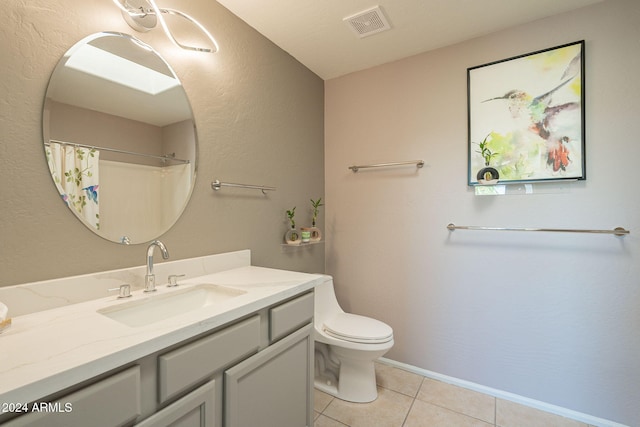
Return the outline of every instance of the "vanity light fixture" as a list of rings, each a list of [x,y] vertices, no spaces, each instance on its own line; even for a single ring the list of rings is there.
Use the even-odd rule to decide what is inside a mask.
[[[159,8],[154,0],[112,0],[121,11],[126,22],[135,30],[141,32],[146,32],[156,27],[159,22],[168,38],[177,46],[183,49],[193,51],[214,53],[218,51],[219,47],[216,41],[203,25],[189,15],[174,9],[166,8]],[[169,28],[163,15],[172,15],[180,17],[190,22],[198,28],[211,42],[213,47],[209,48],[186,45],[179,42],[173,35]]]

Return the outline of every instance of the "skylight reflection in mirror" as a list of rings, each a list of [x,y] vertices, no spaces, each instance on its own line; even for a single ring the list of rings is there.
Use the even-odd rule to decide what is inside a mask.
[[[65,66],[79,71],[153,95],[155,95],[181,85],[178,80],[165,74],[88,44],[84,44],[66,61]]]

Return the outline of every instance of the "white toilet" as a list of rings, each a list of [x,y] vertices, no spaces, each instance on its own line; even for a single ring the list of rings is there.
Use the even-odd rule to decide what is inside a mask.
[[[325,280],[315,288],[315,308],[314,312],[315,336],[315,388],[343,400],[361,403],[374,401],[377,397],[377,391],[374,364],[375,360],[385,354],[394,344],[392,328],[383,322],[371,318],[344,312],[337,301],[332,276],[325,276]]]

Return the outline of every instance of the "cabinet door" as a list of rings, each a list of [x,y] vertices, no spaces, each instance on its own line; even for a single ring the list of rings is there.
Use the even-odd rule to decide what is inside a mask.
[[[214,425],[215,389],[215,381],[210,381],[189,394],[163,409],[140,423],[136,424],[137,427],[209,427]]]
[[[309,427],[313,425],[312,381],[313,371],[313,340],[310,335],[313,326],[309,324],[225,372],[225,411],[224,418],[226,427]]]

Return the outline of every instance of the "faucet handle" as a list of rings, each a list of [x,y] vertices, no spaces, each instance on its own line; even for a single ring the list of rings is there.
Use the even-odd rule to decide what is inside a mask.
[[[132,296],[131,292],[131,288],[129,284],[123,284],[118,287],[119,288],[112,288],[107,290],[111,292],[114,291],[119,291],[119,294],[117,298],[121,299],[122,298],[127,298]]]
[[[168,282],[169,282],[167,286],[169,287],[173,287],[178,286],[178,278],[185,277],[185,274],[183,274],[177,275],[173,274],[168,276]]]

